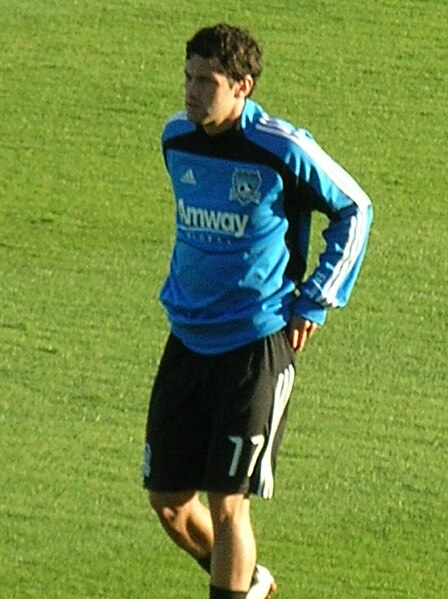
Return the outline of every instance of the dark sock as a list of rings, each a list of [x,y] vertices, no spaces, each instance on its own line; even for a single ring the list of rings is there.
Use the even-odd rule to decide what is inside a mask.
[[[210,585],[210,592],[209,599],[246,599],[247,595],[247,592],[236,591],[232,591],[223,589]]]
[[[210,574],[211,570],[211,556],[205,556],[207,557],[200,558],[196,558],[197,563],[198,563],[203,570]]]

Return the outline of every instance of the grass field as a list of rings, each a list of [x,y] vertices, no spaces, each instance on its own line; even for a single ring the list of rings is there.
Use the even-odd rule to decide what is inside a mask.
[[[182,107],[183,42],[200,26],[222,19],[247,26],[262,42],[267,60],[255,97],[269,110],[311,130],[319,142],[358,179],[374,200],[375,221],[366,263],[349,307],[332,316],[303,356],[279,469],[275,501],[253,505],[260,560],[277,573],[280,599],[442,599],[448,596],[448,552],[447,265],[446,204],[448,5],[443,0],[319,0],[229,0],[225,3],[149,0],[0,0],[0,380],[0,596],[4,599],[107,598],[198,599],[207,597],[207,581],[198,568],[169,544],[149,510],[140,487],[140,465],[147,396],[168,328],[156,295],[164,278],[172,240],[172,199],[159,152],[159,134],[165,118]]]

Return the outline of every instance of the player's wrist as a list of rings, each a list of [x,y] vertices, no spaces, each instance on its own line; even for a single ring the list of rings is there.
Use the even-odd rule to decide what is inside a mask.
[[[303,319],[314,323],[320,326],[323,326],[325,322],[327,314],[327,310],[315,301],[302,295],[297,298],[297,300],[293,311],[294,315]]]

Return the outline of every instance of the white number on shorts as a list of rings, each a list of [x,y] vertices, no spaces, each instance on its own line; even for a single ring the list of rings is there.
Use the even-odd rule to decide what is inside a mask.
[[[237,436],[228,436],[229,440],[235,445],[233,456],[228,473],[230,477],[235,476],[242,454],[244,443],[244,438]],[[250,477],[253,473],[258,458],[264,446],[264,436],[260,433],[259,435],[255,435],[250,438],[250,442],[255,449],[253,452],[248,469],[247,474]]]

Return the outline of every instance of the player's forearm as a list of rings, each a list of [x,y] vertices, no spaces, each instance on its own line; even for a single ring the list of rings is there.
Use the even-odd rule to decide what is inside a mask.
[[[324,232],[326,246],[320,257],[319,264],[311,275],[300,287],[300,295],[296,308],[295,313],[320,324],[324,323],[326,310],[333,308],[345,306],[348,300],[359,273],[366,247],[372,218],[372,209],[369,203],[362,206],[355,205],[340,212],[338,220],[330,221],[328,228]]]

